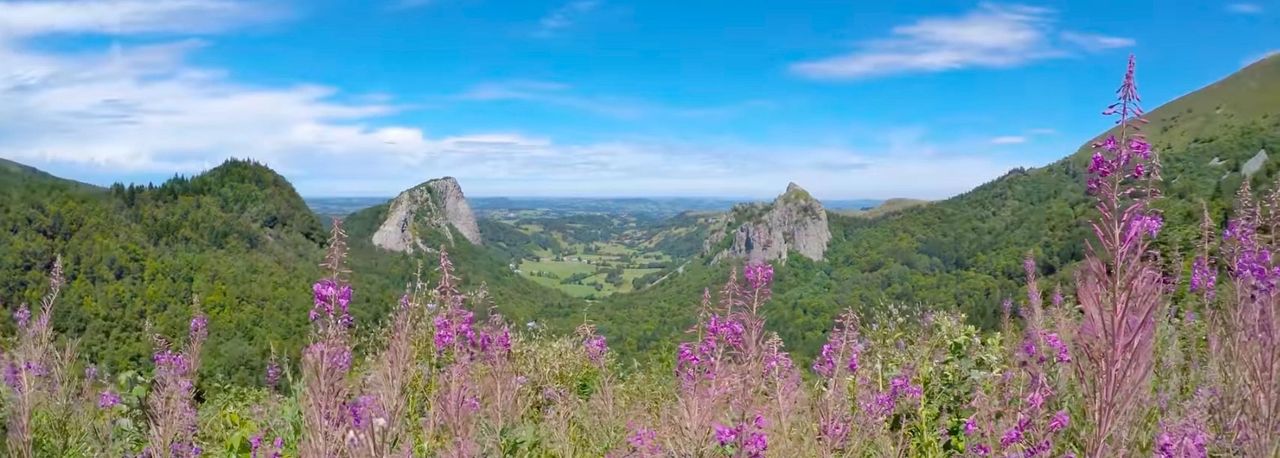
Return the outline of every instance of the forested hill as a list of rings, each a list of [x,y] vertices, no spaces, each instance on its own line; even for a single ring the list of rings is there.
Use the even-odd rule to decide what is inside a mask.
[[[870,308],[892,303],[965,310],[977,324],[994,324],[1003,298],[1019,299],[1023,257],[1034,252],[1048,288],[1055,283],[1071,288],[1071,268],[1082,258],[1092,204],[1083,187],[1092,138],[1073,154],[1042,168],[1013,170],[998,179],[947,200],[870,219],[830,214],[832,239],[824,262],[814,262],[795,255],[778,269],[775,299],[766,312],[770,323],[792,347],[809,353],[819,346],[834,316],[845,307]],[[1280,150],[1280,56],[1274,56],[1149,112],[1150,123],[1145,129],[1162,162],[1166,197],[1159,202],[1169,224],[1158,240],[1166,254],[1187,249],[1194,238],[1203,199],[1221,224],[1232,196],[1244,178],[1242,166],[1265,150],[1271,155]],[[723,279],[727,266],[707,267],[704,262],[686,267],[687,274],[638,294],[612,297],[596,309],[603,328],[624,347],[638,351],[669,340],[694,321],[701,289],[710,282]],[[1271,158],[1249,177],[1259,194],[1273,189],[1280,158]],[[1109,103],[1099,99],[1099,109]]]
[[[191,315],[194,296],[211,319],[208,359],[214,379],[255,381],[272,346],[284,350],[298,348],[305,333],[308,283],[317,276],[323,237],[321,226],[285,179],[259,164],[233,160],[194,178],[177,177],[157,186],[114,186],[105,190],[59,179],[27,167],[7,169],[0,198],[0,298],[10,313],[22,302],[36,304],[46,289],[46,275],[56,256],[63,256],[66,279],[54,324],[59,331],[79,339],[79,353],[110,368],[141,367],[153,350],[148,325],[157,333],[180,336]]]
[[[110,369],[145,367],[153,350],[151,334],[181,336],[191,315],[194,297],[210,319],[210,337],[205,356],[205,382],[257,383],[272,349],[294,359],[306,336],[311,284],[323,274],[319,266],[327,236],[324,226],[284,177],[253,161],[232,160],[194,177],[175,177],[158,186],[116,185],[104,189],[52,176],[36,169],[8,161],[0,162],[0,300],[9,316],[24,302],[35,305],[47,290],[47,274],[56,256],[63,256],[66,280],[54,325],[63,334],[77,338],[81,355]],[[348,217],[352,249],[349,261],[355,294],[352,307],[360,332],[375,331],[421,263],[425,280],[434,278],[438,259],[424,254],[416,257],[375,249],[368,237],[381,221],[385,204]],[[494,306],[521,323],[536,320],[561,328],[572,325],[564,319],[580,312],[582,303],[514,275],[495,255],[461,240],[450,248],[457,271],[470,289],[485,285],[490,297],[481,307]]]

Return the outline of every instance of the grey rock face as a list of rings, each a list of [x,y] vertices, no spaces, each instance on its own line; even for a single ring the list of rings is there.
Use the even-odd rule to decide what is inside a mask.
[[[1268,159],[1268,155],[1265,149],[1262,149],[1255,155],[1241,166],[1241,173],[1247,177],[1250,176],[1259,171]]]
[[[728,248],[714,255],[717,261],[726,257],[741,258],[753,262],[785,261],[789,251],[794,251],[812,260],[822,260],[831,237],[826,213],[820,202],[792,182],[785,192],[769,204],[742,204],[737,206],[712,233],[704,247],[709,253],[727,236],[733,237]],[[728,227],[735,221],[741,223],[735,228]]]
[[[430,251],[429,247],[424,246],[418,236],[422,231],[439,230],[453,243],[451,227],[472,244],[481,245],[482,239],[475,217],[456,179],[449,177],[432,180],[403,192],[392,201],[385,220],[374,234],[372,240],[374,245],[390,251],[412,253],[416,250]]]

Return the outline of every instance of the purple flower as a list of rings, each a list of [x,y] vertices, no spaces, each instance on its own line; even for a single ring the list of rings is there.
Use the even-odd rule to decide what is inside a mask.
[[[971,418],[966,419],[963,426],[963,431],[964,435],[968,436],[973,434],[977,430],[975,418],[969,417]]]
[[[1002,447],[1008,448],[1010,446],[1023,440],[1023,433],[1022,429],[1016,426],[1004,432],[1000,441]]]
[[[752,432],[743,445],[743,451],[750,457],[762,457],[769,446],[767,436],[764,432]]]
[[[834,354],[835,352],[833,344],[827,343],[822,346],[819,356],[812,365],[812,369],[821,376],[829,378],[834,374]]]
[[[437,352],[443,353],[446,349],[454,343],[456,337],[454,334],[454,327],[447,317],[442,315],[434,318],[433,322],[435,327],[434,340],[434,344]]]
[[[268,387],[273,389],[277,387],[279,383],[282,371],[281,367],[274,361],[270,361],[266,368],[266,383]]]
[[[21,328],[25,328],[28,326],[31,315],[30,309],[28,307],[24,302],[19,308],[13,315],[17,324]]]
[[[737,428],[733,428],[716,423],[713,427],[715,433],[715,437],[720,446],[725,446],[736,443],[739,432]]]
[[[1048,430],[1055,433],[1065,429],[1069,424],[1070,419],[1068,414],[1065,410],[1061,410],[1055,413],[1048,425]]]
[[[349,285],[343,284],[332,278],[327,278],[319,281],[313,285],[313,299],[314,307],[310,315],[313,321],[321,315],[332,317],[340,310],[342,314],[346,315],[352,295],[352,290]],[[336,305],[338,310],[334,310]]]
[[[1216,272],[1211,270],[1205,257],[1199,256],[1193,261],[1191,274],[1190,287],[1191,292],[1202,291],[1207,300],[1212,300],[1215,290],[1216,276]]]
[[[1091,160],[1087,171],[1099,177],[1104,178],[1110,175],[1112,171],[1112,165],[1108,159],[1099,151],[1095,151],[1091,158]]]
[[[263,438],[262,434],[259,433],[252,436],[249,440],[251,448],[251,458],[258,458],[258,452],[261,447]]]
[[[1109,152],[1114,152],[1118,149],[1118,144],[1117,140],[1114,135],[1110,135],[1103,141],[1096,146]]]
[[[589,360],[593,363],[598,365],[603,364],[608,348],[605,337],[598,335],[591,335],[584,340],[583,345]]]
[[[988,456],[992,453],[990,447],[984,444],[974,444],[969,447],[969,451],[973,454],[979,456]]]
[[[1071,358],[1069,349],[1065,343],[1061,339],[1057,333],[1046,333],[1044,337],[1046,344],[1056,352],[1055,360],[1060,363],[1070,362]]]
[[[109,409],[121,403],[121,399],[117,394],[110,390],[104,390],[99,394],[98,407],[101,409]]]
[[[1131,152],[1141,157],[1145,160],[1150,158],[1150,145],[1146,140],[1139,137],[1140,138],[1134,138],[1130,140],[1129,148]]]
[[[820,423],[819,441],[828,444],[833,448],[841,448],[847,440],[850,429],[848,416],[830,419],[823,419]]]
[[[1035,359],[1038,353],[1036,344],[1034,340],[1034,334],[1023,340],[1021,347],[1022,353],[1029,359]]]
[[[767,286],[772,282],[774,272],[772,265],[765,263],[754,263],[744,266],[744,275],[750,287],[754,289],[758,290]]]
[[[355,429],[361,429],[369,425],[371,416],[375,407],[376,402],[373,396],[367,395],[358,397],[354,402],[349,404],[348,409],[349,418],[351,426]]]
[[[208,317],[202,314],[198,314],[191,319],[189,327],[189,337],[191,341],[204,340],[207,334]]]
[[[629,445],[634,449],[640,451],[651,451],[655,445],[657,435],[655,431],[641,427],[639,428],[635,428],[633,433],[627,440]]]

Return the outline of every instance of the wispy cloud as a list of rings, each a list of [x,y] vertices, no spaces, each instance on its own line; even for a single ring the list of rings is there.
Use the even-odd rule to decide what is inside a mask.
[[[601,6],[601,0],[575,0],[561,6],[542,18],[539,23],[534,35],[540,37],[549,37],[557,32],[570,27]]]
[[[1100,51],[1115,48],[1131,47],[1135,45],[1135,40],[1129,38],[1109,36],[1097,34],[1073,32],[1068,31],[1060,33],[1060,38],[1066,43],[1074,45],[1086,51]]]
[[[573,87],[567,84],[548,81],[514,80],[510,81],[480,83],[454,97],[459,100],[483,102],[488,101],[520,101],[537,103],[583,111],[604,116],[623,119],[632,119],[655,115],[685,117],[715,117],[728,116],[751,110],[767,109],[773,105],[769,101],[753,100],[728,105],[695,107],[689,106],[671,106],[628,97],[601,95],[584,95],[576,93]]]
[[[215,35],[190,40],[191,33],[210,34],[257,22],[254,3],[209,0],[42,2],[0,3],[0,153],[19,161],[106,176],[160,176],[201,171],[231,156],[258,158],[289,177],[303,193],[314,195],[387,195],[431,177],[447,174],[459,177],[472,195],[694,195],[765,196],[782,190],[788,181],[798,181],[820,197],[944,197],[985,181],[1020,163],[989,153],[983,146],[951,147],[930,144],[917,136],[888,133],[880,140],[859,139],[857,144],[816,145],[812,139],[763,143],[704,139],[638,138],[585,142],[552,138],[536,133],[476,128],[458,132],[435,132],[388,120],[406,109],[393,94],[349,94],[326,84],[272,86],[244,83],[229,69],[197,65],[194,58]],[[526,81],[478,86],[464,95],[475,101],[521,100],[610,113],[606,105],[633,105],[613,115],[677,114],[695,116],[719,112],[723,107],[673,107],[625,98],[578,95],[573,87],[557,82]],[[30,46],[28,42],[59,33],[129,38],[127,44],[65,52]],[[114,19],[76,11],[75,5],[106,8]]]
[[[892,28],[889,37],[861,42],[854,51],[836,56],[792,64],[791,70],[801,76],[818,79],[862,79],[908,73],[935,72],[974,67],[989,68],[1008,68],[1039,60],[1064,57],[1076,50],[1092,51],[1133,44],[1132,39],[1068,31],[1059,31],[1055,11],[1047,8],[1018,5],[982,4],[978,9],[959,16],[929,17]]]
[[[1231,3],[1226,6],[1227,11],[1236,14],[1254,15],[1263,13],[1264,9],[1261,5],[1254,3],[1239,2],[1235,3]]]
[[[1028,139],[1024,136],[1019,136],[1012,135],[1008,136],[999,136],[995,137],[990,140],[991,143],[997,145],[1004,145],[1019,144],[1026,143]]]
[[[0,2],[0,40],[52,34],[105,34],[180,33],[186,34],[215,32],[254,21],[274,18],[279,12],[260,4],[229,0],[64,0],[60,1],[28,1]]]

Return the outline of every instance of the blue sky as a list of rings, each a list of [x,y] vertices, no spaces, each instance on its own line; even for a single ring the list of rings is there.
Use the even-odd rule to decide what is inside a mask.
[[[1044,165],[1069,153],[1110,122],[1098,114],[1119,81],[1128,52],[1138,54],[1140,87],[1149,108],[1221,78],[1280,47],[1280,5],[1275,2],[1102,2],[1010,3],[939,1],[899,2],[836,1],[417,0],[313,1],[182,0],[0,1],[0,155],[92,183],[159,181],[174,174],[195,174],[232,156],[256,158],[277,169],[308,196],[389,195],[435,176],[456,175],[469,195],[768,197],[795,180],[821,198],[949,197],[1016,167]]]

